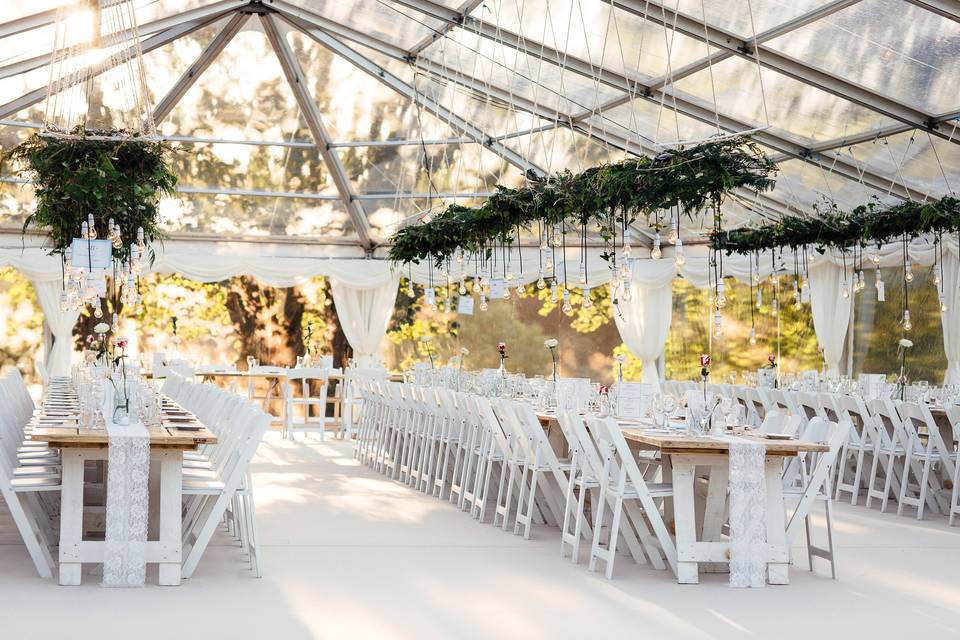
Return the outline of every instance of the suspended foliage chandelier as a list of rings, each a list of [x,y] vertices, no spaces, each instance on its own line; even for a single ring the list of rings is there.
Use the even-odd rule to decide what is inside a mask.
[[[37,209],[25,220],[24,231],[32,226],[48,233],[52,253],[63,259],[64,285],[60,306],[65,310],[90,305],[96,318],[102,317],[106,298],[112,301],[114,319],[121,304],[137,308],[140,302],[139,281],[144,259],[153,259],[149,243],[161,237],[158,206],[161,196],[173,195],[176,179],[167,162],[168,148],[154,137],[155,130],[133,0],[86,0],[58,8],[54,26],[54,46],[41,131],[14,149],[10,156],[19,163],[19,172],[33,180]]]

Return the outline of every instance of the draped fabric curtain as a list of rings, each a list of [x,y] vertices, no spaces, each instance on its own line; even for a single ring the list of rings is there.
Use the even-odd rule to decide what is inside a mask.
[[[945,352],[947,359],[947,369],[945,375],[944,384],[960,384],[960,246],[955,250],[944,250],[943,255],[943,276],[942,283],[946,312],[942,313],[943,338]]]
[[[838,375],[851,315],[853,296],[842,297],[842,287],[846,274],[844,269],[826,260],[822,260],[809,267],[811,302],[811,308],[815,332],[830,374]]]
[[[631,294],[630,300],[620,299],[618,309],[613,310],[617,328],[624,343],[634,356],[642,361],[642,381],[659,387],[660,377],[656,363],[664,351],[672,315],[672,283],[676,273],[673,263],[667,260],[643,260],[632,263]]]
[[[366,287],[353,285],[335,277],[330,280],[334,303],[343,331],[354,352],[354,360],[359,367],[381,367],[380,347],[393,312],[399,285],[398,274],[384,284]]]
[[[73,350],[72,339],[72,332],[79,316],[79,311],[69,310],[65,311],[60,308],[60,295],[63,283],[59,280],[33,280],[32,283],[40,306],[53,338],[52,347],[44,356],[44,363],[50,376],[65,376],[70,374],[71,364],[71,355]]]

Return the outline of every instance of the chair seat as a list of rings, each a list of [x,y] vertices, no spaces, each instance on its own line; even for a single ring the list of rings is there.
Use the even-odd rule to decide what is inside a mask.
[[[184,459],[182,464],[184,470],[191,469],[211,469],[213,464],[208,460],[188,460]]]
[[[185,479],[182,488],[182,493],[188,495],[205,495],[210,494],[214,495],[219,493],[224,490],[225,484],[219,480],[205,480]]]
[[[14,477],[32,477],[36,478],[43,477],[60,477],[60,467],[54,466],[22,466],[14,469]]]
[[[28,478],[15,478],[11,480],[10,485],[14,492],[25,492],[43,490],[60,490],[60,478]]]
[[[185,467],[183,470],[183,476],[184,482],[195,480],[210,480],[218,478],[218,472],[211,468],[189,468]]]
[[[658,498],[669,497],[673,495],[673,491],[672,484],[668,483],[647,483],[647,489],[651,497]],[[639,497],[639,493],[632,483],[626,483],[622,497],[627,498],[635,498]],[[615,495],[616,492],[611,492]]]

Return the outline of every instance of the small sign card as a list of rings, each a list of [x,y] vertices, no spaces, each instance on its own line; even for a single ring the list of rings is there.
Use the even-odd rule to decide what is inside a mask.
[[[458,300],[457,313],[464,315],[473,315],[474,311],[474,298],[470,295],[461,295]]]
[[[591,386],[590,380],[586,378],[558,378],[556,385],[556,389],[559,409],[565,411],[578,411],[585,410],[590,396]]]
[[[490,281],[489,288],[489,298],[497,300],[502,299],[506,288],[506,282],[501,279],[495,279]]]
[[[87,240],[79,238],[74,238],[71,247],[71,262],[74,268],[93,269],[107,269],[111,267],[112,255],[112,243],[108,240]]]
[[[642,418],[646,411],[652,396],[652,385],[633,382],[624,382],[617,385],[616,389],[617,393],[616,406],[616,416],[621,418],[638,419]]]

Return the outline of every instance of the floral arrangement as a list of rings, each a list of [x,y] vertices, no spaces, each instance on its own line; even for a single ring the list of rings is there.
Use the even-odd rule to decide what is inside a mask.
[[[422,335],[419,340],[425,351],[430,363],[431,369],[435,368],[433,353],[431,347],[432,337],[428,335]]]
[[[776,354],[770,353],[767,358],[767,363],[764,367],[770,369],[775,369],[777,366],[776,358]]]
[[[509,358],[506,352],[506,343],[501,341],[497,346],[500,362],[500,368],[501,372],[505,372],[505,359]]]
[[[552,362],[552,379],[554,383],[556,383],[558,374],[557,349],[559,343],[557,339],[553,338],[550,338],[544,341],[544,347],[550,351]]]
[[[905,338],[901,338],[898,343],[898,355],[900,367],[899,375],[896,381],[897,389],[901,400],[905,400],[905,391],[908,381],[905,370],[906,351],[913,347],[913,342]]]
[[[960,197],[946,196],[940,199],[925,202],[907,201],[885,207],[877,199],[846,212],[839,210],[835,204],[813,205],[818,215],[806,216],[783,216],[775,223],[756,228],[746,227],[728,230],[716,230],[710,234],[711,248],[728,253],[747,254],[782,247],[796,248],[806,246],[816,247],[822,254],[829,248],[843,249],[857,246],[864,247],[870,243],[880,245],[891,240],[905,237],[914,238],[926,233],[946,233],[960,231]]]
[[[460,372],[462,372],[464,362],[466,358],[470,353],[469,349],[465,347],[461,347],[459,352],[460,356],[458,363]]]
[[[622,354],[616,354],[613,359],[617,362],[618,370],[617,376],[618,382],[623,382],[623,367],[627,360],[626,355]]]
[[[675,207],[691,217],[710,205],[718,217],[721,203],[726,194],[742,186],[761,192],[773,188],[776,166],[757,144],[746,137],[733,137],[667,150],[654,157],[639,157],[593,167],[577,174],[567,172],[545,177],[528,176],[529,186],[517,189],[498,186],[496,192],[477,209],[454,204],[424,223],[408,225],[398,230],[391,240],[390,259],[396,262],[418,262],[432,258],[439,265],[459,249],[469,252],[478,252],[488,248],[491,243],[510,243],[521,228],[532,228],[536,222],[549,226],[598,227],[603,240],[612,241],[617,230],[631,224],[641,215],[649,217],[659,211]]]

